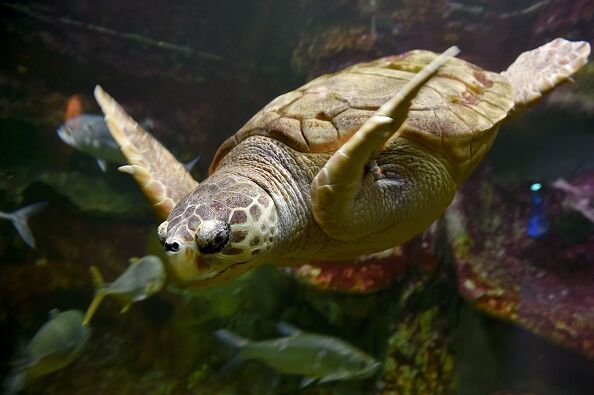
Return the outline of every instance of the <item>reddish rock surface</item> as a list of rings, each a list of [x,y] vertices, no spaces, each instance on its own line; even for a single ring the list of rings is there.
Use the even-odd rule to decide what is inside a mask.
[[[433,247],[429,230],[425,235],[420,236],[401,246],[378,253],[362,257],[354,261],[317,261],[297,267],[287,268],[288,272],[294,275],[300,280],[323,290],[362,294],[374,292],[388,287],[406,274],[411,265],[415,265],[425,272],[432,272],[437,266],[437,259],[432,251]]]
[[[448,236],[453,247],[458,280],[458,288],[461,294],[481,310],[518,324],[536,333],[590,357],[594,357],[594,226],[580,214],[563,204],[566,198],[564,193],[548,187],[543,191],[548,219],[550,223],[548,232],[540,238],[530,238],[527,233],[527,226],[530,213],[530,194],[527,186],[521,191],[511,194],[491,186],[484,174],[477,174],[463,187],[456,200],[447,212]],[[592,182],[593,173],[586,177]],[[580,185],[586,181],[575,182]]]

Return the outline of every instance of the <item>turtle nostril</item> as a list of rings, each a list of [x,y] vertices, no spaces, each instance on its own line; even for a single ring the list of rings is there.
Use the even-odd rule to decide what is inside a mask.
[[[169,241],[169,240],[165,242],[164,246],[166,251],[172,252],[176,252],[179,251],[180,247],[179,243],[175,241]]]

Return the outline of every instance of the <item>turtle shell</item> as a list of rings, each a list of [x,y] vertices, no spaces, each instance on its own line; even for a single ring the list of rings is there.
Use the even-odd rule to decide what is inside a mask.
[[[335,151],[356,132],[358,128],[418,72],[438,55],[429,51],[415,50],[396,56],[385,57],[374,61],[355,65],[336,73],[321,76],[295,90],[277,97],[247,122],[238,132],[223,143],[216,154],[211,165],[211,171],[215,170],[219,162],[231,149],[250,136],[265,136],[276,139],[303,153],[321,153]],[[497,73],[485,71],[463,60],[455,58],[449,61],[421,88],[411,104],[406,122],[403,126],[401,136],[417,141],[430,149],[443,153],[449,161],[463,166],[478,155],[482,156],[486,150],[483,139],[492,139],[495,133],[489,133],[508,113],[513,106],[513,89],[504,77]]]

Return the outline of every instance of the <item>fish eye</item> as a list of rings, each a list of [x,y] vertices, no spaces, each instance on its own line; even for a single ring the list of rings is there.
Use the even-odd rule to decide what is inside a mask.
[[[231,233],[230,224],[218,221],[210,226],[204,226],[204,229],[196,233],[195,240],[201,254],[213,254],[219,252],[224,249],[229,242]]]
[[[357,361],[357,368],[362,370],[366,369],[372,365],[372,364],[365,360],[361,359]]]

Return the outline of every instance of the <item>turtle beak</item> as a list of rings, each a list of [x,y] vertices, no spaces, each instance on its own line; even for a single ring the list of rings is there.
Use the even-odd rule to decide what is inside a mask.
[[[212,267],[207,261],[206,257],[198,251],[196,244],[192,242],[180,243],[176,251],[167,251],[168,261],[167,267],[169,276],[178,286],[183,288],[208,286],[220,282],[217,278],[218,274],[216,267]]]
[[[195,243],[185,243],[178,241],[172,241],[168,239],[165,244],[166,253],[168,257],[168,272],[173,280],[180,285],[192,281],[201,275],[204,269],[205,265],[204,259],[197,249]]]
[[[168,261],[166,265],[168,276],[179,288],[200,288],[214,286],[239,276],[255,266],[246,262],[241,262],[231,265],[215,264],[209,260],[209,257],[200,253],[195,243],[189,242],[187,243],[180,243],[178,251],[167,251]]]

